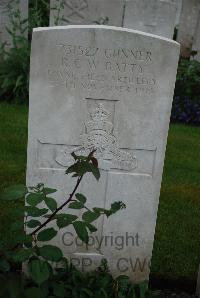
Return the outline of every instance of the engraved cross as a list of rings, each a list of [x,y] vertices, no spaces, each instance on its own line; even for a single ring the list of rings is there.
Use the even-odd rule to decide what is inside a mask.
[[[123,150],[118,148],[117,139],[114,133],[114,126],[111,119],[115,118],[114,117],[115,105],[116,101],[112,100],[110,110],[107,110],[104,104],[109,100],[91,99],[86,99],[93,102],[93,108],[88,111],[89,119],[84,123],[85,127],[85,132],[81,136],[81,145],[74,151],[80,155],[88,155],[92,150],[96,150],[95,154],[100,162],[100,167],[105,170],[116,169],[121,169],[129,171],[135,169],[137,166],[137,160],[131,151]],[[69,155],[69,151],[67,149],[65,152],[61,152],[56,158],[56,162],[62,165],[64,160],[66,160],[66,156]]]
[[[75,2],[71,1],[67,1],[65,4],[67,7],[71,9],[71,13],[68,15],[66,16],[69,18],[75,15],[79,16],[79,17],[84,19],[85,17],[83,13],[81,11],[88,7],[88,4],[86,0],[82,0],[82,1]]]

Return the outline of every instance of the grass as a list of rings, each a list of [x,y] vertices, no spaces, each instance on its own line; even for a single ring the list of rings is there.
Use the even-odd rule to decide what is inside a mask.
[[[2,189],[6,186],[13,184],[24,183],[25,181],[26,156],[27,136],[27,130],[28,110],[26,106],[17,106],[5,104],[0,104],[0,189]],[[17,208],[19,204],[8,202],[0,202],[0,241],[2,238],[5,244],[10,243],[12,238],[12,232],[8,230],[10,222],[13,223],[13,217],[11,213],[13,208]]]
[[[162,186],[154,246],[152,264],[152,272],[174,278],[179,278],[184,277],[195,280],[200,260],[200,177],[200,127],[196,127],[173,124],[170,127]],[[27,117],[28,109],[24,106],[15,106],[2,103],[0,105],[0,140],[1,144],[0,149],[0,187],[1,189],[10,184],[25,182],[26,153],[27,139]],[[9,230],[9,223],[13,221],[11,213],[12,209],[18,207],[18,204],[0,202],[0,234],[5,243],[9,243],[13,235]]]
[[[152,271],[161,273],[173,278],[182,277],[186,277],[195,280],[200,262],[200,127],[185,126],[176,124],[170,126],[163,177],[158,215],[152,264]]]

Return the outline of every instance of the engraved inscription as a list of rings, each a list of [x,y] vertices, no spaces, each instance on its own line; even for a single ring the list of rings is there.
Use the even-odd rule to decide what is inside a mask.
[[[51,87],[57,87],[63,86],[69,90],[82,89],[86,91],[104,91],[121,93],[123,92],[128,93],[132,92],[138,94],[153,94],[157,83],[155,76],[150,69],[154,59],[152,52],[149,50],[129,48],[118,48],[114,49],[110,48],[90,47],[79,45],[57,44],[55,49],[58,61],[58,67],[57,69],[49,67],[48,72],[48,79]]]

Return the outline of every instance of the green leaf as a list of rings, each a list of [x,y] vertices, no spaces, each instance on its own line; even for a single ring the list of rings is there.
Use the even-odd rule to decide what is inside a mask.
[[[106,209],[102,208],[93,207],[95,208],[93,208],[94,212],[95,212],[99,213],[104,214],[104,213]]]
[[[140,293],[140,297],[143,298],[145,298],[145,293],[147,292],[148,288],[148,281],[143,281],[145,282],[142,282],[138,284]]]
[[[27,195],[26,200],[27,204],[28,204],[34,207],[36,206],[44,200],[44,195],[39,193],[29,193],[31,194]]]
[[[57,189],[48,188],[44,188],[43,190],[46,195],[57,192]]]
[[[22,230],[24,228],[24,224],[23,220],[18,220],[20,221],[17,221],[11,225],[11,229],[10,227],[11,232],[19,230]]]
[[[45,208],[41,208],[41,209],[36,207],[28,206],[25,207],[25,212],[26,212],[28,216],[35,217],[39,217],[47,213],[48,211],[49,210]]]
[[[89,223],[93,222],[94,221],[99,218],[100,214],[99,212],[85,211],[87,212],[83,213],[82,218],[83,220]]]
[[[77,162],[71,166],[66,170],[66,174],[74,173],[77,175],[75,176],[80,176],[84,175],[87,171],[85,170],[84,163],[79,161]]]
[[[57,231],[53,228],[48,228],[38,233],[37,238],[38,241],[48,241],[55,237],[57,235]]]
[[[84,195],[80,193],[76,193],[75,195],[78,201],[82,203],[83,204],[85,204],[87,200],[87,199]]]
[[[113,214],[117,212],[122,209],[125,209],[126,207],[126,206],[123,202],[119,201],[120,202],[115,202],[111,204],[111,210],[110,208],[111,214]]]
[[[54,283],[53,286],[53,292],[56,297],[67,297],[67,293],[64,285],[62,284]]]
[[[27,223],[27,227],[30,228],[35,228],[41,225],[40,221],[32,219],[28,222]]]
[[[20,205],[18,208],[14,208],[11,210],[10,211],[11,216],[14,218],[20,217],[23,218],[24,216],[24,209],[25,211],[24,207],[22,208],[20,208]]]
[[[15,185],[8,187],[1,193],[0,194],[0,199],[5,200],[11,201],[12,200],[16,200],[20,199],[24,197],[26,193],[26,187],[23,185],[22,185],[18,184],[20,185]]]
[[[76,164],[75,164],[71,166],[64,172],[67,174],[74,173],[72,172],[76,173],[76,168],[77,170]]]
[[[130,289],[130,292],[131,298],[136,298],[136,289],[134,285],[132,285]]]
[[[84,208],[84,204],[80,202],[76,201],[74,202],[73,202],[69,204],[69,208],[74,209],[80,209]]]
[[[67,169],[66,174],[74,173],[73,177],[83,176],[85,173],[90,172],[92,173],[97,180],[99,180],[100,176],[100,172],[98,166],[98,161],[93,157],[93,153],[95,152],[91,152],[88,156],[88,157],[81,156],[77,156],[74,154],[72,154],[72,155],[76,161],[76,163],[71,166]]]
[[[10,269],[11,268],[9,262],[5,259],[1,257],[0,260],[0,271],[4,272],[8,272]]]
[[[24,241],[23,245],[27,247],[28,248],[32,248],[32,246],[33,240],[31,235],[25,235]]]
[[[13,273],[9,272],[9,274],[5,274],[5,278],[4,280],[0,280],[0,297],[3,298],[19,298],[23,297],[22,290],[22,280],[20,276],[14,272]]]
[[[88,243],[89,239],[88,234],[86,227],[86,224],[83,222],[79,221],[75,221],[73,224],[75,230],[78,236],[83,242]]]
[[[57,204],[56,200],[50,197],[46,197],[45,200],[44,200],[47,206],[52,212],[56,210],[57,208]]]
[[[97,212],[101,212],[101,213],[106,215],[108,217],[114,214],[120,210],[126,208],[126,206],[123,202],[119,201],[120,202],[115,202],[111,204],[111,208],[109,210],[107,209],[97,208],[93,208],[93,210]]]
[[[83,158],[87,160],[83,160],[79,158],[79,159],[76,163],[71,166],[66,170],[66,174],[75,173],[75,176],[83,176],[85,173],[90,172],[91,172],[90,164],[88,160],[84,157]]]
[[[85,293],[87,296],[84,295],[83,297],[94,297],[94,295],[92,291],[88,289],[84,288],[83,288],[81,292],[81,293]],[[103,297],[102,296],[102,298],[103,298]]]
[[[20,249],[18,252],[17,251],[13,257],[14,262],[20,262],[20,263],[25,261],[28,260],[33,253],[33,250],[31,249]]]
[[[78,218],[76,215],[68,214],[61,214],[63,215],[58,215],[57,218],[57,224],[60,229],[65,227],[69,225]]]
[[[85,222],[86,226],[89,230],[91,233],[98,231],[97,230],[97,228],[89,223],[87,222]]]
[[[30,261],[28,265],[28,269],[30,274],[30,276],[34,282],[38,285],[40,285],[48,279],[50,275],[49,266],[47,262],[38,259],[34,259]]]
[[[34,287],[30,288],[25,290],[25,298],[36,298],[36,297],[38,298],[42,298],[43,296],[43,294],[40,288]]]
[[[13,244],[15,245],[19,245],[19,244],[28,246],[31,245],[33,240],[31,235],[26,235],[24,231],[22,232],[24,233],[16,233],[15,237],[13,239]]]
[[[61,250],[58,247],[50,245],[45,245],[37,250],[39,250],[39,255],[48,260],[54,262],[58,262],[62,259],[63,255]]]
[[[120,295],[119,297],[123,297],[127,296],[125,294],[130,287],[129,277],[124,275],[119,275],[121,276],[118,276],[116,280],[117,282]]]
[[[96,179],[97,180],[99,180],[100,176],[100,172],[98,167],[93,164],[90,163],[90,168],[92,173]]]
[[[78,156],[74,153],[76,152],[72,152],[71,155],[74,159],[75,160],[77,160]]]

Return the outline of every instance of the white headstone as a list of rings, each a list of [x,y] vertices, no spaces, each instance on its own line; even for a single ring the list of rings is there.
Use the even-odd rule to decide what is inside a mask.
[[[176,19],[175,24],[177,27],[179,26],[181,13],[182,7],[182,0],[168,0],[170,1],[176,5],[177,7]]]
[[[177,40],[181,45],[181,56],[185,57],[186,58],[190,57],[191,52],[194,40],[194,38],[198,22],[200,7],[200,0],[183,0],[182,7],[180,22],[178,33]]]
[[[8,6],[10,2],[11,8],[12,6],[13,11],[17,11],[17,9],[20,13],[21,20],[29,19],[28,18],[28,0],[16,0],[12,1],[8,0],[1,0],[0,3],[0,42],[2,43],[6,43],[6,46],[10,47],[11,45],[12,47],[12,39],[10,34],[8,33],[7,28],[9,29],[13,28],[12,27],[9,15],[11,13],[11,9]],[[28,37],[27,35],[28,33],[27,29],[24,34]],[[19,33],[18,31],[17,34]]]
[[[197,26],[194,38],[194,41],[192,49],[193,50],[195,55],[194,54],[194,59],[200,62],[200,12],[199,10],[199,14]]]
[[[50,23],[51,26],[58,25],[68,25],[73,24],[80,25],[89,24],[93,24],[96,22],[105,20],[108,18],[107,24],[115,26],[122,26],[123,13],[124,9],[124,0],[65,0],[51,0]],[[59,15],[58,13],[58,8],[61,8]]]
[[[124,20],[124,27],[129,28],[136,30],[140,30],[146,32],[162,36],[169,38],[173,38],[177,10],[177,6],[173,3],[168,1],[162,0],[126,0]]]
[[[83,245],[75,244],[74,231],[67,228],[61,231],[55,241],[63,250],[66,256],[71,257],[75,263],[81,259],[80,269],[91,269],[99,265],[99,261],[103,258],[107,259],[111,271],[114,275],[127,274],[135,281],[148,279],[149,271],[149,263],[151,258],[165,151],[179,52],[179,46],[176,42],[156,36],[133,30],[108,26],[68,26],[63,27],[39,28],[34,30],[32,45],[30,83],[29,130],[27,176],[27,185],[35,185],[40,182],[59,190],[56,196],[59,205],[63,202],[74,186],[75,180],[64,174],[65,170],[73,161],[70,153],[74,151],[85,155],[95,147],[101,170],[101,177],[98,184],[92,175],[86,176],[78,191],[88,196],[88,207],[109,207],[113,201],[123,201],[127,207],[115,216],[102,219],[98,222],[99,231],[91,237],[88,249]]]

